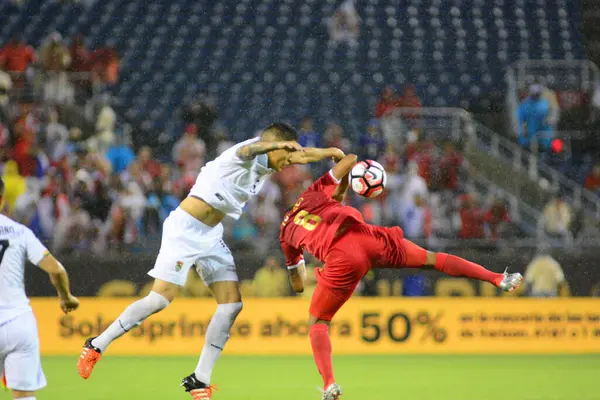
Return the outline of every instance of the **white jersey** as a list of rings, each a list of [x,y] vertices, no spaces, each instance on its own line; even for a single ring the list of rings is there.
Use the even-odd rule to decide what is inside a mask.
[[[13,221],[4,215],[0,215],[0,325],[18,316],[31,310],[25,291],[24,282],[25,267],[27,259],[36,266],[44,258],[48,251],[30,229]]]
[[[273,170],[268,167],[268,158],[266,154],[259,155],[251,160],[242,160],[237,155],[238,148],[256,142],[261,138],[253,138],[230,147],[214,160],[206,164],[201,170],[191,191],[190,196],[198,197],[213,207],[223,212],[234,219],[239,219],[242,213],[243,208],[250,198],[258,193]]]

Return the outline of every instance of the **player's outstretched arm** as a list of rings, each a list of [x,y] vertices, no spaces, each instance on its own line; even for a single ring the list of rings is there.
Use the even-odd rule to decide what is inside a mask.
[[[284,149],[289,151],[296,152],[301,151],[302,147],[298,143],[294,141],[280,141],[278,142],[261,140],[256,142],[248,144],[239,148],[236,153],[239,158],[243,160],[251,160],[259,155],[268,153],[272,151]]]
[[[306,164],[320,161],[329,158],[333,158],[337,162],[345,156],[344,152],[337,148],[333,147],[331,148],[304,148],[301,152],[297,152],[291,153],[288,157],[288,164]]]
[[[48,253],[39,263],[38,266],[43,270],[49,274],[51,282],[56,289],[60,300],[61,309],[66,313],[77,309],[79,305],[79,302],[77,298],[71,294],[69,280],[66,270],[62,265],[55,257]]]
[[[340,181],[340,183],[333,193],[332,198],[339,202],[343,202],[345,194],[348,188],[349,184],[349,174],[352,169],[356,164],[358,159],[356,155],[350,154],[344,157],[333,167],[332,172],[334,178]]]

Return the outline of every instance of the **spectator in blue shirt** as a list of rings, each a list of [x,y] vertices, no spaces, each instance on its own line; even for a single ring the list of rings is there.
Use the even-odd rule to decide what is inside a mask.
[[[313,122],[310,117],[306,117],[301,120],[300,126],[300,131],[298,139],[299,144],[304,147],[321,147],[321,136],[314,130],[313,126]]]
[[[121,135],[117,135],[117,140],[112,144],[107,153],[106,157],[109,161],[112,167],[112,172],[118,174],[127,169],[132,162],[136,159],[136,155],[128,144],[126,139],[122,137],[122,133]]]
[[[553,137],[553,130],[548,120],[550,113],[550,103],[542,97],[542,86],[538,84],[533,84],[529,90],[529,95],[519,106],[517,111],[518,127],[518,141],[521,146],[529,148],[536,139],[540,150],[545,150],[549,148]]]
[[[385,152],[386,144],[379,130],[379,120],[373,118],[368,124],[366,133],[361,134],[359,138],[357,153],[361,159],[366,159],[377,160]]]

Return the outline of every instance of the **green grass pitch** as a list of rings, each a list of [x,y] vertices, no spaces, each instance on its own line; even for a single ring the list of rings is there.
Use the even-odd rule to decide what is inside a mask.
[[[334,356],[335,376],[345,392],[343,400],[520,400],[600,400],[600,355],[566,356],[441,356]],[[91,378],[85,381],[78,376],[76,370],[76,357],[45,357],[42,362],[50,385],[38,394],[38,400],[51,400],[190,399],[178,385],[182,377],[195,369],[197,357],[120,357],[107,355],[97,366]],[[273,399],[296,400],[319,400],[320,396],[315,389],[321,382],[311,357],[249,357],[225,356],[219,361],[212,380],[222,389],[213,396],[214,400],[268,400]]]

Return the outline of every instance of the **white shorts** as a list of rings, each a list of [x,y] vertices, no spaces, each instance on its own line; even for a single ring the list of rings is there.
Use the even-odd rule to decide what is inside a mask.
[[[41,367],[39,343],[36,319],[33,312],[28,312],[12,319],[0,325],[0,376],[4,373],[8,389],[23,391],[36,391],[43,388],[47,385],[46,379]]]
[[[239,281],[235,267],[234,259],[229,249],[222,239],[223,231],[222,223],[212,227],[207,226],[184,211],[178,208],[168,216],[163,225],[163,229],[161,247],[154,268],[147,273],[155,278],[182,286],[186,283],[189,270],[193,264],[206,285],[222,281]]]

